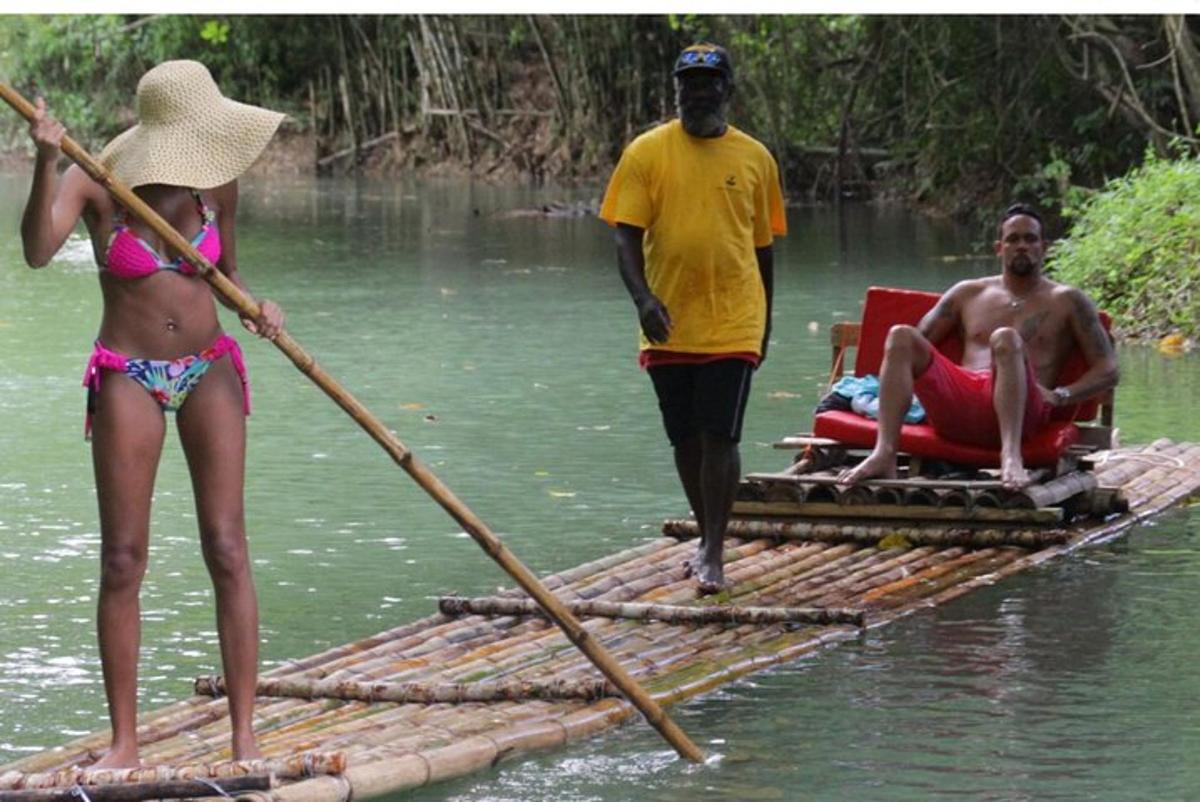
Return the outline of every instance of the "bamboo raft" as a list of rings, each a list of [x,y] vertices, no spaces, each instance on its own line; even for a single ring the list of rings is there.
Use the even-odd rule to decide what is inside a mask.
[[[93,734],[0,768],[0,795],[38,787],[48,788],[41,796],[11,797],[23,800],[63,799],[64,785],[237,776],[269,771],[272,788],[230,792],[265,802],[347,802],[450,779],[515,757],[595,735],[637,715],[560,631],[515,590],[492,599],[443,599],[437,614],[288,664],[260,678],[255,724],[267,761],[257,765],[228,763],[229,723],[220,678],[199,678],[195,696],[145,716],[139,731],[143,760],[154,768],[136,770],[139,776],[93,778],[83,769],[107,747],[108,732]],[[1098,488],[1121,492],[1129,511],[1080,519],[1052,528],[976,522],[888,522],[741,516],[732,523],[725,556],[730,590],[716,601],[697,597],[694,581],[683,577],[682,561],[694,551],[691,522],[667,522],[667,536],[548,577],[544,584],[581,617],[588,636],[601,642],[662,705],[672,703],[837,642],[859,637],[861,626],[879,627],[1091,544],[1105,541],[1200,491],[1200,445],[1160,440],[1146,447],[1101,452],[1094,460]]]

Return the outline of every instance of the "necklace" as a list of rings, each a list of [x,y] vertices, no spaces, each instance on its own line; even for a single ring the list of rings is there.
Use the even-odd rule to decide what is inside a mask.
[[[1023,295],[1018,295],[1012,290],[1006,287],[1005,290],[1009,296],[1008,307],[1013,310],[1020,309],[1029,298],[1037,292],[1038,287],[1036,286]]]

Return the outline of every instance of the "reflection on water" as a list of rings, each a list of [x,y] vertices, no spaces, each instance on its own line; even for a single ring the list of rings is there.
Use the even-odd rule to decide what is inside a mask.
[[[1122,542],[986,589],[833,650],[690,702],[675,711],[685,730],[720,759],[703,769],[682,765],[644,724],[415,795],[428,800],[707,799],[1141,798],[1152,782],[1158,798],[1184,798],[1196,784],[1190,756],[1200,744],[1190,720],[1197,650],[1190,617],[1200,601],[1194,514],[1181,513]],[[616,274],[611,236],[594,220],[499,219],[499,210],[590,193],[434,183],[280,181],[247,185],[238,259],[254,292],[282,302],[295,337],[389,425],[538,572],[558,570],[656,536],[658,522],[685,510],[647,381],[634,365],[634,316]],[[98,537],[78,378],[100,314],[88,244],[79,240],[46,271],[25,270],[16,237],[0,238],[0,667],[0,762],[107,725],[93,633]],[[427,614],[442,593],[485,594],[509,582],[370,440],[269,346],[252,340],[227,316],[246,348],[253,386],[247,497],[252,556],[262,605],[263,663],[269,666]],[[932,289],[991,270],[990,260],[952,259],[970,251],[963,233],[892,210],[851,207],[840,221],[829,210],[794,210],[777,261],[777,316],[770,359],[756,376],[745,428],[744,470],[775,470],[782,462],[771,441],[804,427],[828,369],[828,325],[858,315],[864,288],[876,282]],[[211,592],[198,551],[189,483],[180,450],[170,442],[160,470],[152,522],[151,564],[143,592],[142,705],[157,706],[188,695],[192,677],[218,671]],[[1126,442],[1200,438],[1200,423],[1186,413],[1200,388],[1200,361],[1126,348],[1117,415]],[[24,179],[0,181],[0,222],[15,232],[25,189]]]

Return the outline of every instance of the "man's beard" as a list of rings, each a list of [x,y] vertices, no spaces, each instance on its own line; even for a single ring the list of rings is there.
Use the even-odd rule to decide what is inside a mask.
[[[1023,277],[1030,275],[1036,271],[1036,264],[1033,259],[1027,256],[1016,256],[1009,262],[1010,271],[1015,275]]]
[[[720,132],[724,124],[724,120],[720,103],[695,102],[679,106],[679,115],[685,129],[694,135],[708,135]]]

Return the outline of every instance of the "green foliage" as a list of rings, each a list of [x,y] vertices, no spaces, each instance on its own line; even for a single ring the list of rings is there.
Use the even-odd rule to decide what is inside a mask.
[[[217,20],[210,20],[205,22],[200,32],[201,38],[214,45],[223,45],[227,42],[230,28],[229,23]]]
[[[1143,165],[1112,181],[1077,208],[1068,208],[1065,213],[1075,221],[1070,237],[1054,245],[1048,263],[1058,279],[1085,289],[1102,308],[1113,314],[1120,331],[1133,336],[1155,337],[1176,331],[1195,338],[1200,332],[1200,160],[1193,158],[1163,159],[1148,149]]]
[[[295,69],[316,64],[328,55],[314,43],[314,36],[295,23],[303,18],[277,17],[240,17],[218,18],[175,15],[147,16],[108,15],[0,16],[0,63],[17,88],[28,96],[44,95],[53,114],[68,124],[70,132],[86,146],[97,148],[134,121],[134,91],[141,74],[159,62],[182,58],[200,59],[208,66],[225,94],[244,101],[288,109],[281,95],[294,93],[298,86],[286,77],[295,75]],[[7,115],[2,126],[10,133],[24,127],[21,120]]]
[[[670,66],[680,47],[703,38],[729,48],[737,75],[730,120],[772,149],[790,195],[810,198],[899,196],[944,213],[978,217],[982,231],[990,231],[995,210],[1016,198],[1035,200],[1046,210],[1077,205],[1090,190],[1139,161],[1149,132],[1158,153],[1168,152],[1171,136],[1195,150],[1193,108],[1200,108],[1200,78],[1171,72],[1200,64],[1200,26],[1190,22],[1186,39],[1168,37],[1173,16],[902,15],[525,15],[149,16],[108,14],[87,16],[0,16],[0,68],[26,94],[42,93],[78,139],[95,148],[134,121],[134,87],[144,71],[166,59],[197,58],[207,64],[226,96],[290,112],[294,124],[311,125],[321,156],[394,132],[419,132],[419,153],[406,142],[402,158],[409,164],[454,161],[489,173],[503,163],[533,177],[593,176],[608,169],[628,140],[675,112]],[[0,116],[0,143],[26,141],[20,119]],[[1123,53],[1134,84],[1126,87],[1111,54]],[[1195,83],[1195,98],[1176,97]],[[446,109],[470,110],[461,120]]]

